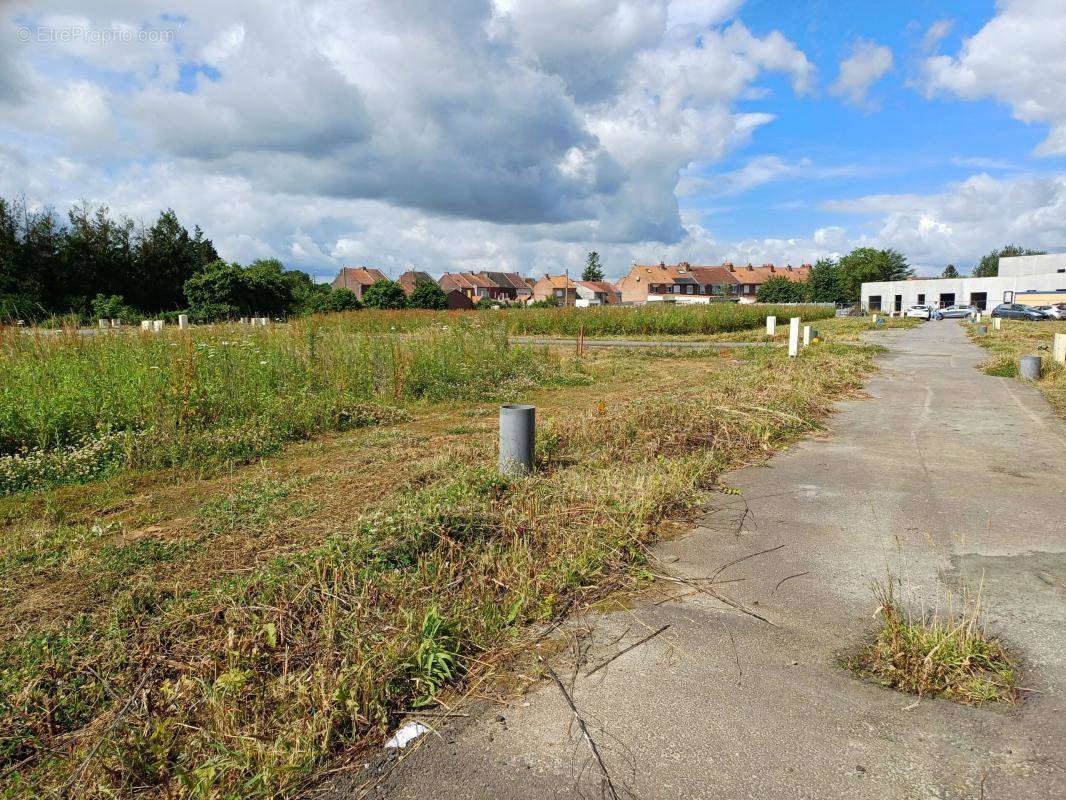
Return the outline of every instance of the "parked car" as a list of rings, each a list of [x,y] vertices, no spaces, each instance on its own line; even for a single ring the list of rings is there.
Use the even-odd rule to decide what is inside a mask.
[[[999,305],[992,311],[991,316],[1009,319],[1014,319],[1032,321],[1048,319],[1048,317],[1042,312],[1033,307],[1015,303],[1005,303]]]
[[[927,320],[931,319],[932,314],[932,310],[929,306],[923,305],[911,305],[904,310],[904,317],[919,318]]]
[[[934,315],[935,319],[966,318],[976,315],[979,309],[974,306],[966,305],[952,305],[947,307],[935,310]]]
[[[1066,302],[1057,304],[1042,306],[1036,306],[1036,310],[1040,311],[1048,317],[1053,319],[1060,320],[1066,319]]]

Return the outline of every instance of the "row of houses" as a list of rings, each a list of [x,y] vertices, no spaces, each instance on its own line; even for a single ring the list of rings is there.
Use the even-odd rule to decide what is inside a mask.
[[[525,278],[516,273],[484,271],[474,272],[446,272],[437,280],[427,272],[410,270],[402,274],[398,281],[409,296],[420,282],[437,283],[446,294],[450,308],[470,308],[485,298],[503,304],[522,304],[554,298],[560,305],[583,306],[624,304],[642,304],[652,302],[707,303],[714,301],[754,302],[759,287],[775,276],[798,282],[807,282],[811,265],[777,267],[773,264],[736,266],[729,262],[718,265],[692,265],[687,262],[671,265],[662,262],[657,265],[633,265],[628,274],[617,282],[573,280],[567,275],[546,275],[536,280]],[[364,290],[377,281],[388,279],[381,270],[365,267],[344,267],[331,284],[335,288],[348,288],[362,298]]]

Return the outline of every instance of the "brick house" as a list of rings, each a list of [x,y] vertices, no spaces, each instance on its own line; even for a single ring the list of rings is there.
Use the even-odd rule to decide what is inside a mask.
[[[614,285],[606,281],[577,281],[575,287],[579,302],[584,301],[589,305],[615,305],[621,303],[621,294]]]
[[[806,282],[811,266],[777,268],[770,263],[757,268],[750,265],[736,268],[730,261],[718,266],[691,265],[687,261],[674,265],[634,265],[630,272],[617,283],[624,303],[639,303],[669,301],[684,303],[706,303],[724,300],[745,303],[754,302],[758,287],[775,275],[791,280]]]
[[[532,297],[533,301],[542,301],[554,297],[560,305],[574,306],[578,298],[576,282],[563,275],[546,275],[537,280],[533,286]]]
[[[418,283],[424,282],[433,284],[437,283],[428,272],[420,271],[408,270],[399,277],[398,281],[407,296],[410,296]]]
[[[355,267],[343,267],[331,283],[332,289],[346,288],[355,293],[361,299],[366,288],[381,280],[387,280],[387,276],[377,268]]]
[[[755,302],[758,289],[772,277],[783,277],[791,281],[804,283],[808,280],[811,267],[808,263],[796,268],[789,266],[778,268],[768,263],[758,267],[749,264],[744,267],[734,267],[729,261],[722,266],[727,266],[737,283],[736,294],[740,302],[745,303]]]

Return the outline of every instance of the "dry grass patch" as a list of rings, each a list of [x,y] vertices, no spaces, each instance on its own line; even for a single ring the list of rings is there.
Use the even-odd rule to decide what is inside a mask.
[[[895,584],[891,580],[875,588],[882,626],[871,643],[863,649],[851,665],[856,671],[885,685],[921,697],[944,698],[964,704],[977,705],[998,702],[1015,703],[1019,699],[1015,661],[1001,642],[988,634],[983,623],[980,592],[972,602],[949,603],[946,610],[936,609],[931,612],[916,612],[904,607],[897,596]]]
[[[241,570],[216,571],[190,585],[139,567],[82,614],[38,623],[0,648],[0,760],[7,797],[36,797],[66,790],[79,797],[292,797],[325,761],[361,743],[378,742],[400,712],[482,675],[540,624],[637,582],[647,546],[665,521],[680,518],[705,501],[720,471],[759,458],[817,427],[832,401],[857,392],[874,350],[828,346],[808,349],[797,361],[770,350],[739,354],[735,359],[632,359],[624,354],[597,355],[608,383],[533,394],[544,414],[539,469],[533,476],[508,482],[495,474],[492,435],[453,430],[472,423],[469,406],[431,412],[417,455],[418,422],[354,436],[389,469],[388,487],[353,500],[356,484],[334,460],[314,468],[313,444],[301,445],[310,475],[279,458],[284,474],[230,482],[192,518],[203,548],[235,535],[254,545],[260,524],[245,524],[261,504],[283,511],[295,502],[314,502],[302,517],[262,514],[265,527],[315,528],[321,533],[263,563],[251,558]],[[191,554],[130,552],[126,559],[167,556],[210,568],[210,561]]]
[[[962,323],[971,340],[990,351],[990,357],[979,366],[982,371],[993,376],[1017,378],[1019,359],[1025,355],[1039,355],[1042,359],[1043,375],[1034,385],[1041,391],[1058,414],[1066,417],[1066,368],[1051,361],[1051,350],[1054,333],[1066,333],[1066,321],[1049,321],[1031,322],[1003,319],[999,331],[994,330],[988,320],[988,333],[984,335],[977,334],[977,325]]]

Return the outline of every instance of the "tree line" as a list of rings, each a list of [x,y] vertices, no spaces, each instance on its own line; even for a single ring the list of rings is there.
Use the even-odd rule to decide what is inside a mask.
[[[860,303],[861,285],[866,282],[903,280],[914,276],[915,272],[903,254],[892,249],[859,248],[838,259],[821,259],[813,266],[807,283],[791,281],[784,277],[773,277],[759,288],[756,299],[760,302],[786,303],[793,302],[830,302],[841,305]],[[981,258],[972,271],[972,277],[993,277],[998,275],[999,258],[1045,254],[1045,252],[1009,244],[993,250]],[[940,276],[944,278],[964,277],[953,264],[948,264]]]
[[[362,304],[353,292],[315,283],[310,275],[298,270],[287,270],[278,259],[260,259],[246,266],[224,261],[198,225],[190,233],[172,209],[164,210],[151,225],[138,224],[127,217],[113,217],[107,208],[78,204],[62,219],[51,209],[31,209],[25,201],[0,199],[0,320],[44,321],[53,316],[75,315],[81,319],[106,318],[134,319],[150,316],[170,317],[184,311],[199,322],[253,315],[280,316],[357,308]]]
[[[806,283],[793,281],[783,276],[773,276],[758,289],[756,297],[759,302],[776,303],[810,302],[831,303],[843,305],[859,303],[861,293],[861,286],[863,282],[902,280],[916,275],[905,256],[897,250],[890,249],[859,248],[838,259],[822,259],[812,266]]]

